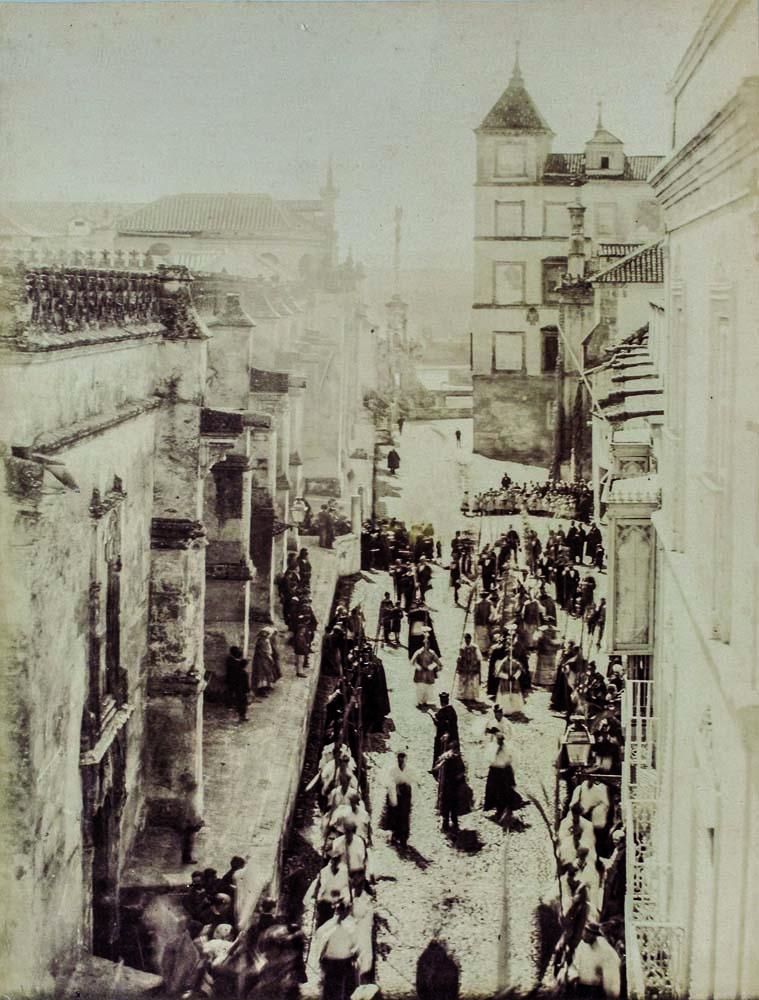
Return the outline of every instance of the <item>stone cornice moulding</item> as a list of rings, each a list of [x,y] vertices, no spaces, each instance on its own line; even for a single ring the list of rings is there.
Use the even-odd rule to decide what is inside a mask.
[[[194,669],[188,670],[177,670],[171,673],[151,675],[148,680],[147,691],[149,698],[170,696],[176,697],[199,698],[206,686],[206,682],[203,676]]]
[[[205,526],[199,521],[180,518],[169,518],[153,517],[151,523],[151,549],[177,549],[182,550],[205,547],[208,543]]]

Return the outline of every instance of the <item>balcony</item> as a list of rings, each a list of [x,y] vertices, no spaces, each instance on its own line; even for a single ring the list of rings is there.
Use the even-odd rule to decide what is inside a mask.
[[[669,871],[656,852],[657,814],[660,804],[659,784],[661,767],[657,757],[658,720],[656,713],[651,657],[628,657],[628,671],[623,706],[626,746],[622,785],[622,805],[627,844],[626,857],[627,890],[625,908],[625,939],[628,994],[629,998],[676,997],[682,995],[684,930],[668,920],[669,903],[667,891]]]

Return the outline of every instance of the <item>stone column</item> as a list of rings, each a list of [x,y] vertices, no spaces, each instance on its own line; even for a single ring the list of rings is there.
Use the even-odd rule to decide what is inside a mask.
[[[204,656],[209,696],[222,696],[224,689],[225,661],[230,646],[239,646],[246,654],[249,640],[250,583],[253,576],[253,568],[250,558],[250,542],[252,467],[246,454],[231,454],[211,468],[205,518],[210,537],[206,557],[206,582]]]
[[[201,464],[200,418],[207,373],[207,337],[188,300],[184,271],[165,270],[165,288],[171,300],[165,311],[170,320],[167,337],[158,347],[159,382],[164,401],[156,419],[156,453],[151,546],[149,630],[148,699],[146,725],[146,795],[148,822],[179,828],[201,819],[203,807],[202,768],[202,732],[204,676],[203,650],[206,530],[202,523],[203,479]]]
[[[251,434],[251,457],[254,464],[251,497],[250,554],[255,572],[251,587],[250,604],[250,621],[271,622],[273,605],[273,581],[275,574],[273,570],[273,531],[276,514],[274,505],[276,458],[276,433],[272,427],[258,426]]]
[[[362,497],[358,494],[351,495],[351,532],[360,538],[362,531]]]

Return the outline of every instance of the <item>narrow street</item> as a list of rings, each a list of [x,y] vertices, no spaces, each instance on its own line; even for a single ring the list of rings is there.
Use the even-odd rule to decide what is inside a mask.
[[[413,996],[417,958],[432,938],[444,941],[461,965],[461,996],[489,997],[502,988],[531,989],[536,981],[534,912],[554,874],[554,861],[550,837],[538,810],[531,804],[523,812],[526,830],[507,834],[481,811],[492,743],[483,730],[493,707],[489,701],[478,712],[454,699],[467,775],[475,796],[475,809],[461,821],[462,829],[473,831],[471,850],[460,850],[442,833],[435,807],[436,783],[431,775],[434,722],[418,710],[406,648],[380,649],[390,689],[392,732],[382,749],[367,753],[370,796],[374,827],[374,864],[377,877],[377,981],[385,997]],[[421,521],[432,523],[443,544],[443,566],[436,567],[427,603],[431,606],[444,667],[435,690],[452,691],[456,659],[464,631],[465,609],[455,606],[448,582],[449,541],[455,530],[469,528],[481,533],[482,546],[512,523],[521,531],[520,518],[466,519],[459,509],[463,489],[476,493],[499,482],[505,468],[514,479],[537,478],[534,470],[471,455],[471,422],[434,421],[406,423],[400,440],[401,470],[396,478],[380,472],[387,514],[411,524]],[[531,694],[525,711],[530,721],[515,725],[514,767],[519,791],[545,803],[550,818],[553,805],[554,765],[564,721],[548,711],[549,692],[538,689]],[[389,834],[379,829],[387,770],[399,748],[405,748],[417,782],[413,802],[409,851],[402,857],[389,842]],[[350,603],[363,605],[368,632],[374,634],[383,592],[393,589],[387,573],[363,572],[354,587]],[[531,521],[544,539],[552,520],[535,517]],[[308,994],[316,995],[316,970],[311,968]],[[315,825],[307,839],[318,849],[319,831]],[[455,446],[455,428],[462,429],[462,448]],[[576,623],[570,619],[570,636]]]

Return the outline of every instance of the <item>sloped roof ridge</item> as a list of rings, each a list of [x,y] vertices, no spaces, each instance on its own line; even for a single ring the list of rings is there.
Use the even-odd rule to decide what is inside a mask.
[[[613,263],[593,274],[590,280],[594,283],[610,276],[616,271],[622,272],[626,270],[630,271],[629,265],[633,263],[652,251],[663,248],[663,238],[660,237],[655,240],[648,243],[640,247],[623,257],[615,260]],[[653,278],[649,280],[661,280],[661,278]],[[660,268],[654,268],[654,270],[660,270]]]

